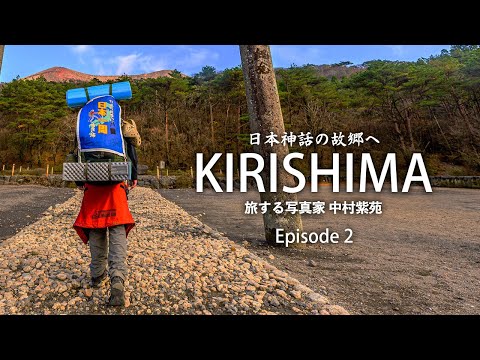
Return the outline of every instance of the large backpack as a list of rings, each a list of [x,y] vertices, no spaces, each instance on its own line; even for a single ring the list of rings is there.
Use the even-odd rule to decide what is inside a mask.
[[[122,135],[121,122],[121,107],[112,95],[105,95],[96,97],[88,101],[81,109],[78,114],[76,132],[78,148],[78,162],[113,162],[126,161],[125,141]]]
[[[69,107],[73,108],[82,106],[78,114],[76,132],[76,154],[72,153],[68,155],[66,161],[63,165],[63,180],[67,181],[94,182],[101,182],[122,181],[131,179],[132,171],[132,165],[126,155],[126,146],[122,131],[121,108],[116,100],[130,99],[132,95],[130,83],[126,81],[112,84],[106,84],[85,88],[69,89],[66,93],[66,100]]]

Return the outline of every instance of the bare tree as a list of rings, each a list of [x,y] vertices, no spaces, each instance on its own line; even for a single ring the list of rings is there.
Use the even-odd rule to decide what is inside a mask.
[[[276,81],[272,63],[269,45],[240,45],[240,50],[247,97],[248,108],[250,120],[250,129],[252,133],[260,133],[262,140],[272,132],[279,136],[283,134],[285,130]],[[265,201],[272,204],[276,202],[297,201],[297,194],[282,192],[283,186],[295,187],[294,177],[283,169],[283,160],[289,153],[288,147],[278,144],[271,146],[260,141],[260,145],[254,145],[254,151],[264,157],[265,167],[261,174],[262,179],[267,188],[265,193],[260,193],[261,202]],[[276,241],[276,229],[280,228],[287,232],[302,231],[302,223],[300,215],[283,212],[282,214],[275,214],[271,209],[263,215],[266,241],[272,245],[279,245]],[[270,153],[277,153],[277,176],[278,192],[271,192],[268,188],[270,181]]]

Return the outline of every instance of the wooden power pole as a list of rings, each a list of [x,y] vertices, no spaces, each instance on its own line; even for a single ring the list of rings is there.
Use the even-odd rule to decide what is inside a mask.
[[[2,66],[4,51],[4,49],[5,45],[0,45],[0,73],[1,75]]]
[[[246,88],[250,128],[251,133],[259,133],[263,141],[271,131],[280,137],[285,130],[270,49],[268,45],[240,45],[241,60]],[[263,157],[265,166],[261,174],[263,182],[266,186],[266,192],[260,194],[261,201],[270,203],[281,202],[284,207],[286,201],[297,201],[297,195],[283,192],[283,186],[295,187],[294,177],[283,169],[283,160],[289,153],[288,147],[281,144],[270,145],[261,140],[259,145],[254,145],[254,151]],[[282,228],[286,232],[302,231],[302,223],[300,215],[288,213],[274,214],[272,205],[263,216],[266,241],[270,244],[277,246],[282,244],[276,243],[276,228]],[[277,192],[270,192],[268,188],[270,181],[270,155],[273,152],[277,154]]]

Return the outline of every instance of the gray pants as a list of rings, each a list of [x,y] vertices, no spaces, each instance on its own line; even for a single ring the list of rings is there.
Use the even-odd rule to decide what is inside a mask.
[[[119,225],[108,228],[109,232],[109,238],[107,241],[107,228],[95,229],[91,229],[89,232],[89,244],[91,255],[90,273],[92,277],[97,277],[103,274],[107,267],[107,257],[108,259],[108,267],[110,279],[117,276],[125,280],[127,276],[127,268],[126,264],[127,250],[127,243],[125,227],[124,225]]]

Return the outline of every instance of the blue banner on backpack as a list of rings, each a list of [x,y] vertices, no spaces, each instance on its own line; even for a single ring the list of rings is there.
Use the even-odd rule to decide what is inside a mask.
[[[112,95],[106,95],[95,98],[91,100],[80,110],[77,120],[77,133],[80,152],[103,151],[110,152],[119,155],[124,156],[124,147],[123,138],[121,132],[121,108]]]

